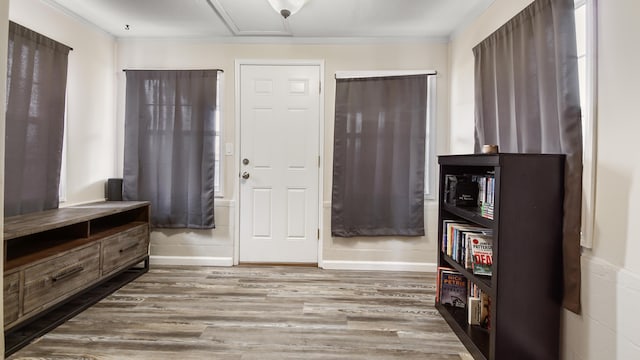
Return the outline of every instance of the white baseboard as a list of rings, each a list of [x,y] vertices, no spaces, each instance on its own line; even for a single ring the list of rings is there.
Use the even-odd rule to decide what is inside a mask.
[[[155,256],[151,255],[150,258],[150,265],[162,265],[185,266],[233,266],[233,259],[230,257],[216,257],[184,256]]]
[[[322,264],[322,268],[336,270],[364,270],[373,271],[377,270],[384,271],[402,271],[425,272],[436,272],[437,267],[435,263],[424,263],[402,262],[365,261],[343,261],[323,260]]]
[[[59,204],[59,208],[71,207],[76,206],[80,206],[94,203],[106,201],[106,198],[96,198],[98,199],[89,200],[78,202],[73,202],[61,201]]]
[[[339,270],[396,271],[429,272],[435,272],[437,267],[435,263],[388,262],[368,261],[338,261],[324,260],[321,267],[325,269]],[[192,266],[233,266],[233,259],[229,257],[166,256],[150,256],[150,265],[157,265]]]

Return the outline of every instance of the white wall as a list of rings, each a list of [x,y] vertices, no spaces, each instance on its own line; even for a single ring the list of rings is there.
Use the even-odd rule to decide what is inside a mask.
[[[640,132],[637,104],[640,97],[638,64],[640,64],[640,44],[636,38],[640,28],[637,16],[640,12],[640,3],[636,0],[623,0],[613,1],[599,0],[598,66],[597,139],[598,143],[595,212],[595,237],[592,251],[585,251],[583,263],[584,300],[583,305],[584,317],[567,316],[567,333],[569,353],[576,353],[579,360],[610,358],[612,353],[619,359],[640,359],[640,314],[637,308],[640,298],[640,230],[636,225],[640,215],[640,159],[637,155],[637,136]]]
[[[225,81],[223,92],[223,143],[235,143],[235,114],[234,63],[236,59],[317,59],[325,61],[324,96],[325,103],[324,134],[324,223],[323,260],[348,261],[365,261],[435,264],[435,240],[437,229],[435,204],[430,204],[426,207],[428,230],[427,236],[420,238],[403,238],[333,239],[329,236],[333,133],[335,87],[334,72],[340,70],[369,70],[432,69],[438,71],[437,131],[446,130],[446,120],[448,116],[448,46],[442,43],[348,44],[304,44],[288,43],[266,44],[228,44],[205,41],[153,40],[119,40],[117,69],[174,69],[219,68],[224,70]],[[223,214],[223,226],[210,232],[178,231],[166,232],[152,235],[152,255],[170,256],[177,253],[186,255],[191,254],[222,260],[232,256],[234,227],[233,207],[237,199],[232,198],[237,179],[233,172],[237,156],[224,156],[224,199],[231,201],[215,208],[216,214]],[[118,150],[122,151],[124,105],[124,74],[118,73]],[[446,149],[447,137],[442,135],[438,140],[437,149],[441,152]],[[122,152],[118,156],[118,168],[122,168]]]
[[[640,30],[640,24],[636,19],[640,11],[640,2],[633,0],[601,1],[599,3],[599,35],[597,107],[597,168],[595,211],[595,234],[593,250],[584,250],[582,265],[582,316],[564,311],[563,347],[562,353],[565,360],[640,359],[640,314],[637,309],[640,297],[640,231],[635,223],[640,217],[640,159],[637,155],[637,135],[640,131],[636,105],[640,96],[640,73],[636,70],[640,60],[640,43],[635,39]],[[473,151],[473,58],[471,48],[529,4],[531,0],[496,0],[488,10],[455,36],[450,45],[451,83],[451,130],[450,137],[452,153],[469,153]]]
[[[0,69],[6,69],[8,29],[8,22],[3,19],[11,20],[74,48],[69,57],[69,68],[67,89],[68,109],[68,169],[69,175],[66,194],[68,202],[82,202],[104,198],[104,179],[114,176],[115,151],[104,151],[104,149],[115,149],[114,103],[115,105],[113,68],[115,42],[111,37],[46,5],[39,0],[1,0],[0,5],[0,18],[3,24],[0,31]],[[0,195],[0,219],[3,214],[4,174],[5,102],[1,100],[0,105]],[[0,76],[0,99],[5,99],[6,70]],[[4,337],[0,341],[0,353],[4,354]],[[0,255],[0,269],[2,269],[2,261],[4,257]],[[0,239],[3,227],[0,223]],[[0,293],[0,304],[4,296]],[[4,326],[0,324],[0,331]]]
[[[392,44],[299,44],[289,43],[267,44],[228,44],[190,40],[130,40],[117,42],[109,35],[42,0],[13,0],[10,5],[10,19],[74,48],[69,57],[67,152],[66,202],[62,206],[104,199],[104,179],[122,175],[124,76],[121,70],[127,68],[150,68],[154,69],[215,67],[225,69],[225,83],[223,91],[223,143],[233,143],[235,138],[234,60],[239,59],[325,59],[324,95],[325,99],[325,130],[323,229],[323,256],[324,260],[393,262],[431,266],[435,263],[436,209],[433,202],[426,204],[427,236],[420,238],[331,239],[329,228],[332,141],[335,86],[333,75],[336,70],[364,70],[429,69],[438,70],[437,132],[447,134],[448,103],[447,98],[449,81],[447,45],[443,43],[404,42]],[[235,223],[235,200],[233,196],[236,179],[233,173],[236,156],[223,158],[224,182],[224,198],[218,201],[216,207],[217,229],[208,231],[159,231],[152,234],[151,255],[170,256],[161,261],[219,265],[229,265],[233,258]],[[447,136],[439,136],[437,148],[441,154],[447,146]]]
[[[220,67],[227,73],[224,94],[224,142],[234,142],[234,116],[233,63],[235,59],[325,59],[325,82],[324,233],[329,234],[329,212],[334,85],[333,73],[337,70],[408,69],[433,69],[438,71],[438,153],[470,153],[473,148],[473,62],[472,47],[529,4],[531,0],[496,0],[488,10],[455,36],[449,46],[442,44],[299,45],[295,44],[263,45],[209,43],[205,42],[129,41],[119,43],[116,62],[114,40],[109,36],[36,0],[13,0],[9,12],[10,19],[73,47],[70,57],[68,93],[68,135],[69,139],[67,196],[69,204],[103,198],[104,179],[122,174],[122,104],[124,84],[121,68],[181,68]],[[640,299],[640,231],[633,222],[640,218],[640,163],[635,146],[640,129],[635,105],[640,97],[639,83],[640,45],[635,36],[640,32],[640,23],[636,19],[640,6],[637,0],[599,1],[598,137],[594,249],[585,251],[583,258],[583,314],[578,316],[565,312],[563,356],[566,360],[640,359],[640,316],[636,308]],[[233,215],[235,178],[232,173],[235,157],[225,158],[225,199],[216,207],[219,229],[204,233],[174,232],[154,232],[152,250],[157,254],[191,257],[198,256],[224,262],[232,255]],[[426,210],[428,237],[415,239],[332,239],[325,234],[323,251],[325,260],[348,261],[389,261],[435,263],[435,205],[428,204]],[[7,1],[1,1],[0,19],[4,18]],[[0,46],[0,57],[5,58],[6,46]],[[4,140],[4,129],[0,126],[0,138]],[[7,34],[4,26],[0,34]]]
[[[114,64],[115,48],[115,41],[113,37],[82,21],[68,15],[40,0],[14,0],[10,2],[9,19],[73,48],[69,55],[67,94],[67,173],[66,204],[76,203],[104,199],[104,183],[107,178],[115,176],[115,86]]]

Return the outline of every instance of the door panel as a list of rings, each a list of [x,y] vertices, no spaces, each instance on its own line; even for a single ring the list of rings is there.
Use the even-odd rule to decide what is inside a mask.
[[[301,65],[240,65],[240,115],[241,159],[248,159],[248,164],[240,163],[240,172],[248,177],[240,180],[240,262],[299,263],[317,263],[318,255],[318,166],[320,121],[319,66]]]

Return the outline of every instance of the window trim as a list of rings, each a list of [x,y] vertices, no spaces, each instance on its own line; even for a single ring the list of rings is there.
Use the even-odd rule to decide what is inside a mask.
[[[586,5],[586,58],[586,92],[585,107],[582,111],[583,121],[583,175],[582,180],[583,190],[582,213],[580,246],[592,249],[595,230],[595,200],[597,168],[597,136],[596,132],[597,122],[597,7],[597,0],[575,0],[575,9]]]
[[[436,192],[436,171],[437,173],[436,164],[437,164],[436,157],[436,113],[437,99],[436,88],[437,76],[429,76],[428,79],[427,117],[426,122],[426,136],[425,138],[427,142],[426,146],[425,163],[425,191],[424,198],[427,200],[435,200],[437,195]]]
[[[217,102],[217,122],[219,130],[215,134],[219,139],[219,148],[215,150],[218,152],[219,160],[217,169],[219,182],[218,188],[214,192],[214,198],[224,198],[224,185],[225,181],[224,174],[224,163],[225,156],[223,139],[224,129],[223,127],[224,123],[222,120],[223,108],[222,104],[224,99],[223,88],[224,72],[219,70],[217,78],[216,90]]]
[[[381,77],[398,76],[421,75],[435,75],[438,73],[434,70],[381,70],[377,71],[373,70],[371,71],[336,71],[335,76],[336,79],[345,79],[364,78]]]

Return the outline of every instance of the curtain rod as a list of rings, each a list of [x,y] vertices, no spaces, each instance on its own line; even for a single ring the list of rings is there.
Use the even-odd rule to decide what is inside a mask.
[[[416,75],[436,75],[438,71],[432,70],[373,70],[369,71],[336,71],[335,75],[335,79],[356,79],[361,78],[384,77],[407,76]]]
[[[189,71],[197,71],[212,70],[222,72],[224,73],[224,70],[220,69],[122,69],[123,72],[132,71],[161,71],[165,70],[170,71],[180,70]]]

